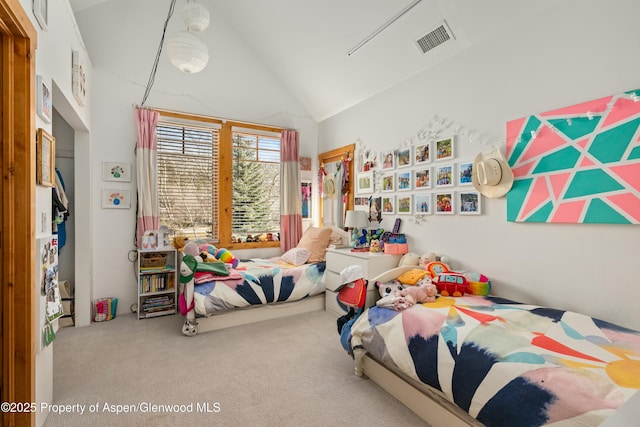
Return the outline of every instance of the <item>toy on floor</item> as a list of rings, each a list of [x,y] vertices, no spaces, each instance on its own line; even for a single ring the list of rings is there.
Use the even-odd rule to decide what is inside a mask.
[[[425,277],[414,286],[408,286],[398,292],[397,296],[398,296],[394,304],[394,309],[400,311],[408,308],[416,304],[421,303],[432,302],[436,300],[438,290],[429,277]]]
[[[179,306],[181,314],[187,317],[182,328],[182,333],[187,336],[195,336],[197,331],[197,324],[195,319],[194,277],[198,263],[197,259],[193,255],[186,254],[182,259],[180,267],[180,283],[182,290],[179,297]]]

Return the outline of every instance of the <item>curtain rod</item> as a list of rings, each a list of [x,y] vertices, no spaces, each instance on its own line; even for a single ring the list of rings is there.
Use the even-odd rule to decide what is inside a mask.
[[[189,113],[166,109],[143,106],[137,104],[133,104],[133,109],[143,109],[156,111],[162,114],[176,116],[181,116],[184,118],[200,118],[210,122],[229,123],[241,126],[244,125],[248,125],[258,127],[276,132],[280,132],[283,130],[291,130],[298,131],[298,129],[275,126],[258,123],[234,120],[203,115],[199,114]]]

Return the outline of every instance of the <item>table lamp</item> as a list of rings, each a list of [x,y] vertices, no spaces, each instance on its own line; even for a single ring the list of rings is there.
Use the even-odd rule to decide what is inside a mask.
[[[346,212],[345,223],[345,227],[348,228],[353,229],[351,241],[351,247],[357,247],[359,238],[359,229],[366,227],[368,222],[367,215],[365,211],[358,211],[350,210]]]

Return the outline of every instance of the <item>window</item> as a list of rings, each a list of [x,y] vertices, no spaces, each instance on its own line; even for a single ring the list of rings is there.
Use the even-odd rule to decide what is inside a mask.
[[[279,129],[220,121],[216,119],[201,121],[180,114],[181,120],[176,120],[176,114],[167,118],[162,112],[157,127],[158,194],[160,223],[181,234],[194,238],[206,239],[221,247],[249,247],[276,246],[280,228],[280,138]]]

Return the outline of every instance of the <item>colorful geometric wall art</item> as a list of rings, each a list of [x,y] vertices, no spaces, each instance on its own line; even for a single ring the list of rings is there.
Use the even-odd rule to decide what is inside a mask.
[[[507,135],[506,150],[508,161],[514,172],[515,182],[507,197],[507,220],[517,222],[590,223],[640,224],[640,89],[631,91],[507,122]]]

